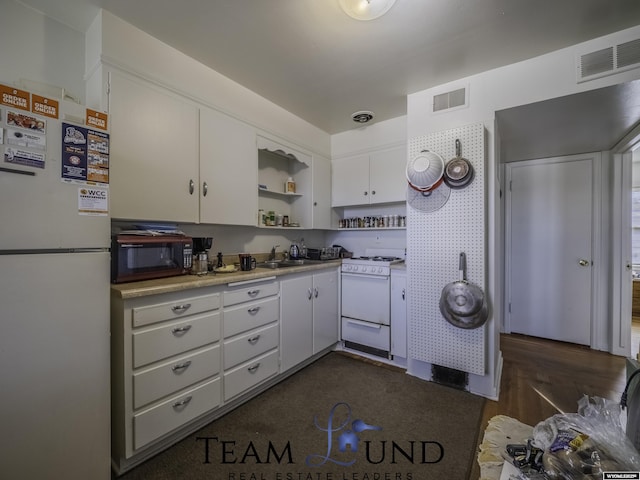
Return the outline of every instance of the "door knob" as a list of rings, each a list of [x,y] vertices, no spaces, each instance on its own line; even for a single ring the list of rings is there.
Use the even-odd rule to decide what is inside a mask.
[[[578,262],[580,266],[589,266],[590,264],[590,262],[589,261],[584,259],[580,259]]]

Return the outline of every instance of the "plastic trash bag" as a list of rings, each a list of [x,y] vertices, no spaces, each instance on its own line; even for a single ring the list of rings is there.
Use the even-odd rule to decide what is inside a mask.
[[[620,424],[621,407],[618,403],[598,397],[583,396],[578,403],[578,413],[559,414],[535,425],[533,433],[533,444],[544,451],[542,461],[545,474],[552,480],[596,479],[601,480],[603,472],[640,471],[640,455],[624,432]]]

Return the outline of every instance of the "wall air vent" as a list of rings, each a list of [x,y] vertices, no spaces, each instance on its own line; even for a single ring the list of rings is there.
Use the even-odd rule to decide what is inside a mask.
[[[640,38],[635,40],[631,41],[620,44],[617,47],[617,67],[620,68],[631,66],[633,65],[640,66]]]
[[[579,54],[577,58],[577,82],[579,83],[602,77],[619,73],[626,70],[640,67],[640,39],[636,39],[591,52]]]
[[[438,112],[458,107],[463,107],[467,105],[467,101],[466,88],[462,88],[433,96],[433,112]]]
[[[613,71],[614,69],[614,56],[613,47],[609,47],[598,51],[582,55],[580,59],[580,64],[581,78],[589,77],[591,76]]]

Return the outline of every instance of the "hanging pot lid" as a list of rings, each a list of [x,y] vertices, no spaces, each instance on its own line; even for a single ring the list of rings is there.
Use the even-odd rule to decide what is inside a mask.
[[[441,156],[434,152],[423,150],[420,153],[408,161],[406,169],[406,177],[408,182],[414,189],[422,191],[427,191],[436,185],[436,183],[441,180],[444,172],[444,161]]]
[[[430,213],[440,209],[446,204],[450,196],[451,190],[446,184],[442,183],[436,188],[427,192],[418,190],[412,187],[410,183],[407,189],[407,203],[413,208],[422,212]]]

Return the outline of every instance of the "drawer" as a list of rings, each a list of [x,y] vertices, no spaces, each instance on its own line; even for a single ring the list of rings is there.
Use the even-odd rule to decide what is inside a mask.
[[[220,372],[220,346],[216,345],[198,352],[174,358],[170,361],[136,373],[133,376],[134,409],[136,409],[197,383]]]
[[[342,317],[342,340],[350,341],[356,343],[373,347],[386,351],[390,351],[390,327],[386,325],[375,324],[346,318]]]
[[[223,302],[225,307],[270,296],[277,295],[279,291],[279,282],[270,282],[268,283],[259,283],[248,286],[244,286],[232,287],[224,292]]]
[[[133,417],[134,441],[134,449],[138,449],[220,405],[221,401],[221,381],[219,377],[180,395],[172,398],[158,405],[137,414]]]
[[[158,327],[152,327],[133,333],[133,367],[135,368],[176,355],[184,353],[188,351],[220,340],[220,311],[215,311],[200,315],[190,316],[179,322],[174,322]]]
[[[155,323],[179,318],[188,315],[196,314],[220,308],[221,302],[220,293],[208,295],[182,299],[175,301],[133,308],[132,315],[132,327],[138,327]]]
[[[273,322],[279,319],[279,297],[272,297],[267,299],[249,303],[242,304],[237,306],[225,309],[224,314],[223,332],[224,338],[228,338],[232,336]]]
[[[268,378],[278,373],[279,353],[277,349],[236,367],[224,374],[224,395],[225,401],[230,399],[243,392],[257,385]]]
[[[276,323],[269,326],[262,328],[234,337],[230,340],[224,342],[224,368],[227,369],[239,364],[268,351],[278,347],[279,343],[279,331],[278,324]]]

